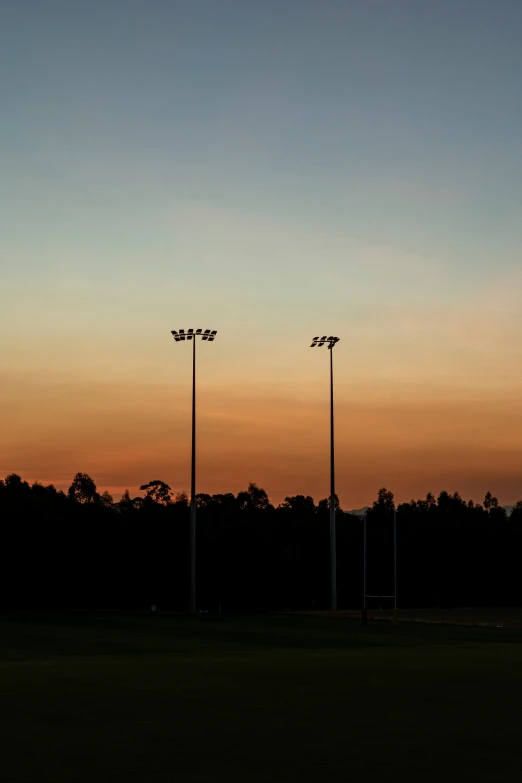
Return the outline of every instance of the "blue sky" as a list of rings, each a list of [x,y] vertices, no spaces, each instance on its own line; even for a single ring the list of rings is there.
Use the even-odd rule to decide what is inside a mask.
[[[372,387],[380,379],[400,396],[406,376],[417,389],[453,383],[476,387],[482,360],[491,370],[480,382],[514,388],[522,324],[517,305],[522,234],[522,104],[520,96],[522,5],[514,0],[396,0],[142,1],[3,0],[0,30],[0,81],[2,116],[0,131],[0,303],[4,322],[0,348],[8,373],[18,372],[18,383],[43,383],[54,377],[147,379],[158,385],[172,382],[159,334],[194,319],[224,330],[226,344],[209,362],[209,376],[216,384],[223,375],[274,390],[278,383],[304,383],[310,369],[291,348],[322,329],[350,336],[349,361],[339,367],[340,380]]]
[[[517,208],[521,193],[521,113],[519,86],[522,57],[519,42],[522,9],[517,2],[318,2],[60,2],[5,3],[2,27],[4,210],[15,231],[30,206],[37,206],[42,224],[60,215],[89,232],[89,215],[101,219],[108,232],[131,213],[156,221],[169,199],[183,199],[314,222],[328,230],[368,234],[421,251],[426,243],[451,257],[459,249],[471,264],[473,242],[507,248],[506,228],[520,233]],[[440,231],[441,222],[450,220],[449,230]]]
[[[201,2],[5,2],[2,27],[3,176],[2,203],[8,238],[40,231],[54,239],[58,230],[92,242],[94,220],[100,241],[113,237],[160,242],[165,231],[164,213],[172,202],[203,204],[233,213],[283,217],[290,222],[312,222],[318,230],[367,237],[417,253],[429,251],[482,276],[491,272],[484,258],[490,252],[505,254],[506,265],[521,236],[519,213],[522,185],[520,78],[522,59],[519,39],[522,11],[519,2],[389,2]]]

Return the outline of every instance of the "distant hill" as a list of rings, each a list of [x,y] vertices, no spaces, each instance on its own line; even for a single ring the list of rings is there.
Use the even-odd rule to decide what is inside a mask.
[[[356,516],[362,516],[366,514],[370,507],[365,506],[359,509],[354,509],[345,511],[345,513],[350,514]],[[512,505],[504,505],[503,507],[509,517],[515,507]]]
[[[364,516],[369,509],[368,505],[358,509],[349,510],[344,513],[347,513],[356,516]]]

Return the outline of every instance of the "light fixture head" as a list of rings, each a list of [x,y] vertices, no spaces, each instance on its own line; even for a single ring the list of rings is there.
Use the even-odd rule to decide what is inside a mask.
[[[217,334],[217,330],[213,330],[207,329],[203,331],[201,328],[195,329],[191,328],[186,331],[183,329],[179,329],[179,332],[173,329],[171,332],[176,342],[195,339],[196,337],[200,337],[204,340],[213,341]]]
[[[324,336],[322,337],[314,337],[312,343],[310,347],[321,347],[326,344],[328,349],[332,349],[339,340],[340,338],[333,336]]]

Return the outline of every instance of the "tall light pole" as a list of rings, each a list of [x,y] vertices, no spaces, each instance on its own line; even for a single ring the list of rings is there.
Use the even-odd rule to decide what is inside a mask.
[[[333,381],[333,348],[341,338],[331,336],[327,337],[322,337],[314,337],[310,347],[321,347],[326,344],[330,352],[330,567],[331,589],[331,610],[335,611],[337,607],[336,549],[335,495],[334,426],[334,404]]]
[[[176,342],[191,340],[193,344],[192,389],[192,438],[191,461],[191,495],[190,518],[190,598],[189,611],[196,612],[196,341],[199,336],[204,341],[212,342],[217,334],[217,330],[188,329],[187,332],[181,328],[178,333],[175,329],[171,332]]]

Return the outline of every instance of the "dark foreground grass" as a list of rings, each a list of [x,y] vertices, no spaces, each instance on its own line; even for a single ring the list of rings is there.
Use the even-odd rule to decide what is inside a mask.
[[[485,781],[498,783],[521,780],[520,715],[522,708],[522,632],[514,630],[377,624],[363,629],[356,621],[301,617],[199,617],[63,615],[3,618],[0,622],[0,778],[3,783],[80,783],[228,781],[232,783],[282,783],[316,781]]]

